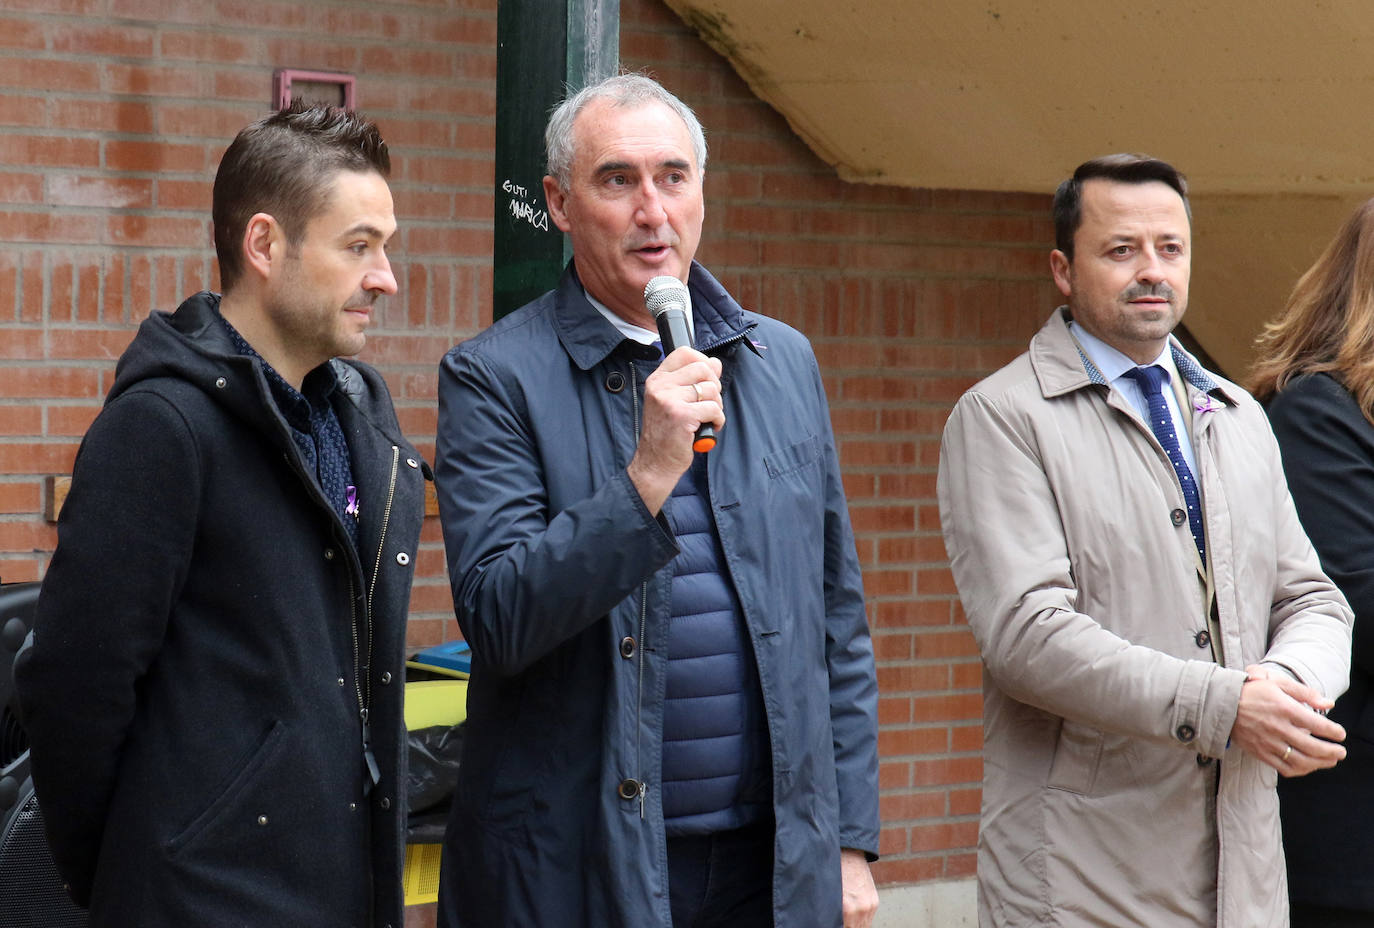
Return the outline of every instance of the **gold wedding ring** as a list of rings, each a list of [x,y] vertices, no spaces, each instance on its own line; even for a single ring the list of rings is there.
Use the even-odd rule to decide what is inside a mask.
[[[701,402],[703,398],[703,393],[699,384],[694,381],[691,385],[695,392],[696,398],[696,402]]]
[[[1291,745],[1286,745],[1285,751],[1281,759],[1282,762],[1286,762],[1291,754],[1292,750]]]

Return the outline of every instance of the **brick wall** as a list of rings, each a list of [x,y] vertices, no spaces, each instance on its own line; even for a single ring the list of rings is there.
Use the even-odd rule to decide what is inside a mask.
[[[273,67],[343,70],[358,75],[358,105],[381,124],[392,145],[399,239],[393,255],[401,290],[382,312],[364,355],[387,375],[406,432],[426,454],[433,448],[436,361],[446,348],[490,322],[496,0],[219,0],[7,0],[0,14],[0,576],[9,581],[40,577],[55,540],[44,479],[69,473],[79,438],[99,408],[117,357],[151,308],[171,309],[187,292],[216,285],[208,217],[212,171],[233,132],[266,112]],[[656,0],[622,0],[622,49],[627,67],[649,69],[699,111],[709,135],[708,215],[701,257],[746,305],[785,319],[812,336],[826,379],[865,577],[879,662],[884,833],[878,879],[887,884],[971,875],[976,832],[981,734],[980,668],[945,566],[934,493],[939,433],[950,405],[965,386],[1018,353],[1055,301],[1046,270],[1048,197],[852,186],[838,181],[732,71]],[[454,636],[438,525],[430,519],[419,558],[409,640],[418,647]]]

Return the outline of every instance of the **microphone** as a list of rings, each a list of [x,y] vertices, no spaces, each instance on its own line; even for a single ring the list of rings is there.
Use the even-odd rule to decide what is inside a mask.
[[[675,277],[664,275],[655,277],[647,283],[644,293],[646,308],[656,321],[665,356],[680,346],[694,347],[694,337],[687,321],[686,309],[689,304],[689,294],[686,285]],[[692,450],[703,453],[708,452],[716,445],[715,427],[708,423],[702,423],[697,429]]]

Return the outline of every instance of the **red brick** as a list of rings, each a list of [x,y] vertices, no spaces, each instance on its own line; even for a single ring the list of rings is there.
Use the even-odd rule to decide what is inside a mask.
[[[948,738],[946,730],[942,728],[923,727],[919,728],[884,728],[879,730],[878,738],[880,755],[885,757],[915,755],[928,755],[932,753],[943,753],[947,750]]]
[[[931,664],[902,663],[893,665],[885,664],[877,668],[880,693],[887,694],[917,692],[947,689],[950,685],[950,669],[945,663]]]
[[[910,830],[910,845],[913,852],[936,851],[973,847],[976,843],[978,830],[976,821],[943,824],[915,825]]]
[[[108,169],[116,171],[199,173],[207,167],[207,154],[204,146],[156,141],[109,140],[104,143],[104,164]]]
[[[0,404],[0,435],[9,436],[36,436],[42,433],[42,409],[35,405]]]
[[[43,28],[39,23],[15,17],[7,16],[0,18],[0,48],[11,48],[42,52],[46,47],[46,40]]]
[[[878,886],[893,884],[912,883],[936,879],[943,877],[943,856],[925,856],[923,857],[903,857],[878,860],[871,865],[871,872]]]
[[[919,786],[974,784],[980,783],[982,779],[982,759],[974,757],[961,757],[942,759],[919,759],[912,762],[912,784]]]
[[[46,100],[40,96],[26,96],[0,92],[0,125],[7,126],[35,127],[48,125]],[[16,141],[12,138],[6,138],[3,145],[0,149],[4,154],[0,161],[10,163],[10,145]]]
[[[971,632],[966,629],[945,632],[939,631],[931,631],[922,629],[914,638],[917,657],[925,659],[959,657],[974,657],[979,654]]]
[[[73,61],[39,58],[31,56],[19,56],[10,58],[0,58],[0,86],[58,92],[92,92],[99,89],[100,77],[99,67],[93,62],[88,60]]]
[[[23,522],[15,521],[0,521],[0,552],[28,552],[40,550],[50,550],[55,546],[56,536],[56,528],[40,521]]]
[[[982,693],[965,693],[963,694],[923,696],[913,696],[913,717],[918,723],[934,721],[945,721],[979,719],[982,712]]]
[[[947,806],[945,794],[941,792],[922,792],[884,793],[880,799],[881,819],[884,823],[935,818],[944,815]],[[917,826],[924,831],[936,826]],[[932,848],[922,847],[913,849],[926,850]]]
[[[43,183],[41,175],[35,174],[14,173],[10,174],[0,174],[0,202],[12,203],[35,204],[42,202],[43,198]]]
[[[199,219],[136,215],[117,215],[108,217],[107,224],[109,240],[117,245],[129,245],[175,247],[202,247],[211,240],[208,219]]]
[[[153,54],[155,33],[151,28],[114,26],[106,21],[98,25],[66,24],[60,29],[54,30],[52,46],[54,52],[98,56],[147,58]]]
[[[0,513],[11,514],[34,514],[42,509],[41,486],[38,482],[32,481],[15,482],[3,481],[0,485]],[[0,572],[0,577],[5,576]]]
[[[197,62],[211,62],[229,64],[256,64],[262,54],[257,44],[257,36],[236,36],[223,31],[213,32],[180,31],[165,27],[161,34],[161,51],[163,59],[185,59]]]

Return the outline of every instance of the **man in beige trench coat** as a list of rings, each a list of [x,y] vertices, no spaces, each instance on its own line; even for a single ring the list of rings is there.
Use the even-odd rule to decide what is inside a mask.
[[[1240,387],[1204,369],[1170,334],[1186,309],[1192,229],[1183,177],[1163,161],[1119,154],[1084,163],[1056,194],[1052,274],[1068,303],[1054,312],[1022,356],[965,393],[944,429],[938,489],[945,540],[962,602],[985,663],[985,770],[978,868],[980,925],[1284,928],[1288,903],[1274,783],[1337,763],[1345,731],[1322,715],[1348,684],[1351,612],[1323,572],[1293,510],[1275,443],[1262,410]]]

